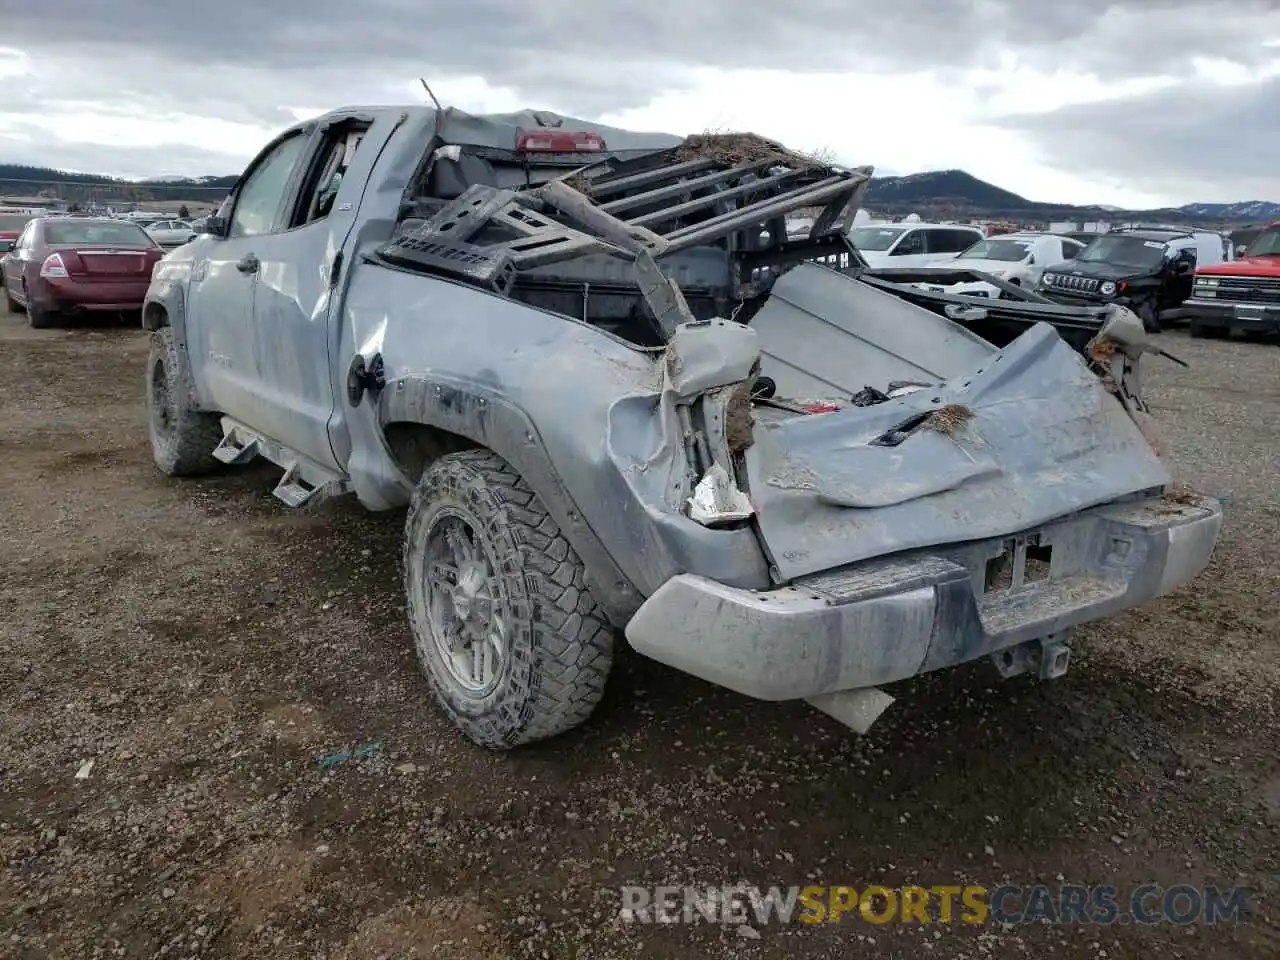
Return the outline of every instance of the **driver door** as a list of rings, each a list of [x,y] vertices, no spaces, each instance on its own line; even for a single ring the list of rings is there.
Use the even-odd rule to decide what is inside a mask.
[[[1198,259],[1198,250],[1194,244],[1176,248],[1171,251],[1171,259],[1168,265],[1168,277],[1164,286],[1165,297],[1161,307],[1179,306],[1192,295],[1195,269]]]
[[[225,205],[227,221],[225,236],[210,237],[193,264],[188,294],[188,349],[194,353],[193,360],[205,369],[206,403],[219,411],[256,428],[270,371],[264,367],[261,340],[254,313],[254,299],[261,263],[258,252],[263,237],[274,230],[307,151],[312,132],[310,127],[290,132],[268,145],[249,167]]]

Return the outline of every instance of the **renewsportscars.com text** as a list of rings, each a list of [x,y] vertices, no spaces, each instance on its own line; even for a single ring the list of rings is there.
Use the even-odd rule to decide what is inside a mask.
[[[629,886],[621,887],[621,916],[624,921],[642,923],[828,923],[854,919],[875,924],[902,923],[1022,924],[1037,923],[1098,925],[1224,923],[1244,923],[1248,910],[1246,891],[1241,886],[1223,891],[1211,886],[1142,884],[1123,891],[1113,886],[1048,885],[1008,886],[944,885],[898,887],[841,885],[792,887],[736,885],[715,887]]]

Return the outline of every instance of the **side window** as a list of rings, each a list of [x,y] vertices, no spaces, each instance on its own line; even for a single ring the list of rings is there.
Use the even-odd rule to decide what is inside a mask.
[[[1064,238],[1060,240],[1061,246],[1061,258],[1064,260],[1072,260],[1083,249],[1083,245],[1075,242],[1069,239]]]
[[[892,251],[890,256],[900,256],[920,254],[925,253],[924,235],[925,231],[916,229],[909,231],[901,237]]]
[[[313,157],[288,224],[289,230],[327,217],[332,210],[345,175],[368,128],[368,122],[352,121],[335,126],[326,132],[321,147]]]
[[[256,236],[271,232],[289,184],[291,175],[308,141],[308,136],[298,133],[278,144],[251,172],[236,196],[228,233],[230,237]]]
[[[928,253],[957,253],[966,249],[981,238],[978,234],[967,231],[941,228],[927,230]]]

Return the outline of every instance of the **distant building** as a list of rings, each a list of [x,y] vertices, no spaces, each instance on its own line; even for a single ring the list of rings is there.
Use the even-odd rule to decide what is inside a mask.
[[[1105,233],[1112,229],[1113,225],[1109,222],[1103,221],[1059,221],[1049,223],[1048,232],[1057,234],[1080,233]]]

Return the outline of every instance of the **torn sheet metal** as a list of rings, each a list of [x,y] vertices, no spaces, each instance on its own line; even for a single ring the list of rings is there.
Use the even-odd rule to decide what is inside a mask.
[[[687,504],[690,518],[707,527],[722,526],[744,520],[753,515],[754,510],[749,499],[734,483],[727,471],[717,463],[710,467],[696,486]]]

